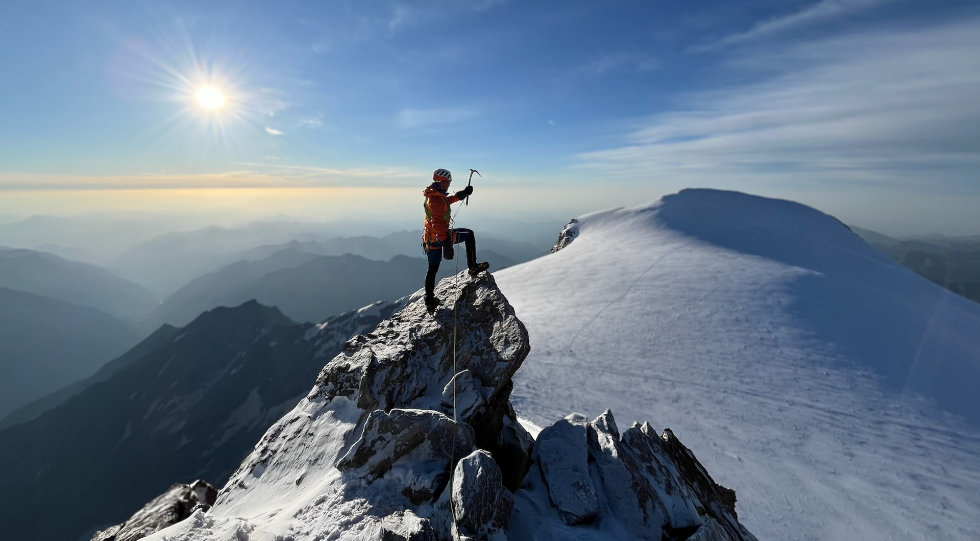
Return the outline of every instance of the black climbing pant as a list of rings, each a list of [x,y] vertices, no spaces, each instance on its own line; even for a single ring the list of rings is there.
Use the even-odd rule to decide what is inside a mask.
[[[453,245],[461,242],[465,244],[467,264],[468,268],[474,267],[476,263],[475,235],[473,231],[465,228],[457,228],[450,230],[451,243],[444,241],[431,244],[426,252],[429,264],[425,280],[425,291],[427,297],[432,297],[434,289],[436,276],[443,258],[453,259]]]

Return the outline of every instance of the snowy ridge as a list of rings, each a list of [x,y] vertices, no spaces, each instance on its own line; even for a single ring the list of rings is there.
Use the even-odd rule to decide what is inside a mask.
[[[754,540],[735,518],[735,493],[716,484],[690,452],[668,431],[659,436],[647,425],[635,425],[621,435],[610,411],[589,422],[575,414],[539,432],[537,444],[518,421],[509,401],[513,376],[529,352],[528,334],[489,274],[472,279],[464,273],[441,281],[435,292],[445,303],[434,315],[428,315],[419,297],[367,335],[354,336],[322,370],[311,393],[267,432],[219,494],[214,507],[148,538],[157,540],[446,539],[680,539]]]
[[[575,240],[551,255],[494,274],[527,328],[534,346],[515,382],[514,405],[520,416],[545,427],[572,410],[595,414],[610,408],[623,420],[667,420],[719,481],[739,493],[739,519],[762,539],[980,539],[980,402],[975,391],[980,382],[980,307],[913,274],[872,249],[835,218],[797,203],[717,190],[685,190],[649,205],[593,213],[579,218]]]

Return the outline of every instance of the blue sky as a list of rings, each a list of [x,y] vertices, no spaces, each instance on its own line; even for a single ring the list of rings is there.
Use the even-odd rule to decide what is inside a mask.
[[[417,211],[416,193],[436,167],[447,167],[460,179],[471,166],[484,172],[473,201],[482,196],[482,213],[573,215],[612,206],[640,204],[686,187],[714,187],[798,200],[857,224],[895,234],[938,232],[980,235],[980,15],[974,1],[852,0],[711,2],[454,0],[417,2],[370,1],[186,2],[11,0],[0,8],[0,214],[11,216],[39,213],[156,209],[183,202],[184,210],[210,207],[218,193],[268,193],[275,197],[220,197],[245,213],[359,213],[358,200],[377,212]],[[226,95],[226,106],[210,112],[194,100],[195,91],[211,84]]]

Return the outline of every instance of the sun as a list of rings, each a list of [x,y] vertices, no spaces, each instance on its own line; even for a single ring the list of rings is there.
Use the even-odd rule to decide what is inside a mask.
[[[211,111],[216,111],[222,108],[226,103],[227,99],[224,93],[214,86],[205,86],[198,89],[195,93],[195,98],[198,104],[205,109]]]

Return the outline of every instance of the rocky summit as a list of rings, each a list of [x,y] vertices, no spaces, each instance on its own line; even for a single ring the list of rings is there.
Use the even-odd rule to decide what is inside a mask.
[[[734,492],[716,484],[690,451],[668,431],[658,436],[648,424],[635,425],[621,434],[610,411],[591,421],[575,413],[540,431],[536,440],[521,424],[510,402],[512,379],[531,349],[527,331],[489,273],[473,278],[464,273],[442,280],[435,292],[444,303],[431,315],[418,295],[371,333],[350,338],[338,355],[326,364],[306,398],[269,429],[219,494],[213,509],[196,511],[190,518],[151,537],[159,540],[248,539],[358,539],[399,540],[498,539],[652,539],[730,540],[755,539],[736,519]]]

